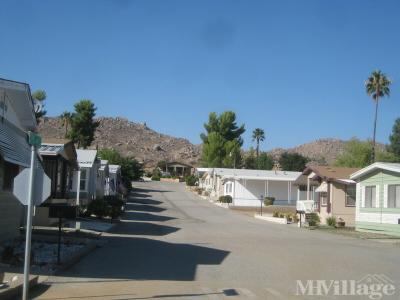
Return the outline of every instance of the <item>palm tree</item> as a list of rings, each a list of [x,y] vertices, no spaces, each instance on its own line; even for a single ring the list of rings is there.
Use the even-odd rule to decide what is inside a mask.
[[[260,128],[255,128],[253,132],[252,139],[254,141],[256,141],[256,154],[257,160],[258,162],[259,154],[259,147],[260,141],[264,141],[265,137],[265,135],[264,130]]]
[[[372,72],[372,73],[365,83],[366,91],[369,96],[371,96],[375,103],[375,111],[374,126],[373,133],[372,154],[371,161],[374,162],[375,160],[376,136],[377,119],[378,111],[378,106],[380,98],[386,96],[390,96],[390,90],[391,80],[384,74],[379,70],[377,70]]]
[[[69,136],[68,135],[68,127],[71,122],[72,118],[72,113],[65,111],[60,115],[60,117],[63,121],[65,129],[65,137]]]

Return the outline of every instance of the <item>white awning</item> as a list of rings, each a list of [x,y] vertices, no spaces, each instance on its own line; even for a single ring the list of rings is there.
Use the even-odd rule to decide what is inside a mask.
[[[322,182],[320,186],[318,186],[315,190],[315,192],[321,193],[322,192],[327,192],[328,190],[328,184],[326,182]]]

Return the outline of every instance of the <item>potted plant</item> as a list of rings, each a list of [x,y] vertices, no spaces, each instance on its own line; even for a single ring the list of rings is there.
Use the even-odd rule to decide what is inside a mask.
[[[337,227],[341,228],[345,227],[345,222],[342,218],[338,218],[336,225],[337,223]]]

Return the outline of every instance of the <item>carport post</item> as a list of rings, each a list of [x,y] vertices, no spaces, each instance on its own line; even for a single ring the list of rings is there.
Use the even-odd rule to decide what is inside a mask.
[[[81,174],[81,170],[79,166],[77,173],[77,188],[76,205],[78,210],[79,210],[80,202],[80,188]],[[80,222],[76,220],[75,223],[75,228],[77,231],[80,230]]]

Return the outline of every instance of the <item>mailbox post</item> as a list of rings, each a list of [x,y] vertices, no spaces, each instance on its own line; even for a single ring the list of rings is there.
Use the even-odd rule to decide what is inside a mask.
[[[262,212],[263,202],[264,196],[262,195],[260,195],[260,214],[262,217],[262,214],[263,210]]]

